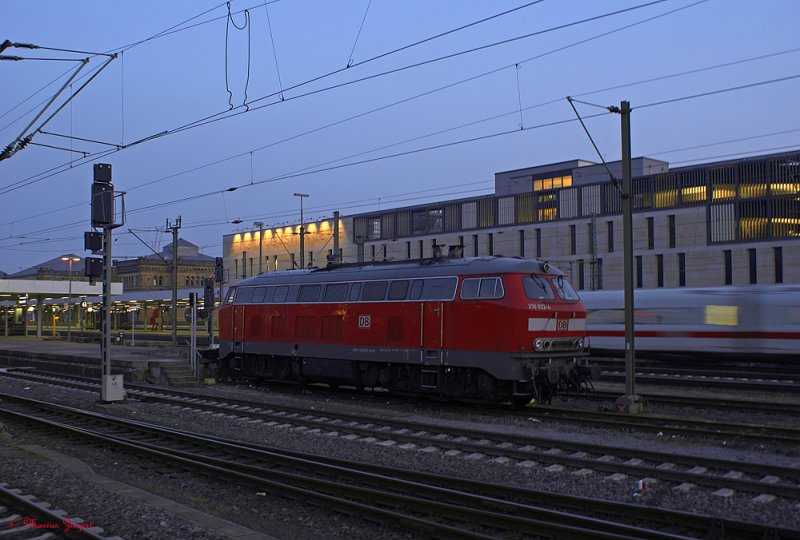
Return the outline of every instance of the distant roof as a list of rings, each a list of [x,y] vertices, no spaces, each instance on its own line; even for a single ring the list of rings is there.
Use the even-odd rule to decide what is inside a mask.
[[[69,272],[69,261],[60,259],[64,257],[78,258],[80,261],[74,261],[72,265],[72,272],[82,276],[83,270],[82,262],[84,257],[69,253],[30,267],[12,274],[8,274],[8,277],[15,278],[20,278],[28,276],[34,276],[38,275],[40,271],[47,271],[65,274]]]

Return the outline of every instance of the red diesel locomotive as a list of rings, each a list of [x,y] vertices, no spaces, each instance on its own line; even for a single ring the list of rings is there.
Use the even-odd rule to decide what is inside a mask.
[[[517,258],[483,257],[479,258],[438,258],[405,262],[373,263],[263,273],[232,285],[220,309],[220,375],[224,378],[255,378],[387,389],[392,392],[435,395],[463,399],[524,404],[533,399],[547,402],[556,391],[582,388],[592,376],[586,358],[588,345],[585,336],[585,307],[563,273],[545,262]]]

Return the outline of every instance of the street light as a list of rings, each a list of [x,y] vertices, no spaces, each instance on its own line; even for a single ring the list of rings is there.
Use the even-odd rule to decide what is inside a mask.
[[[263,230],[264,222],[254,222],[253,225],[259,229],[259,259],[258,270],[259,274],[262,273],[262,265],[263,257],[262,253],[263,245]]]
[[[304,228],[303,207],[303,198],[309,197],[309,194],[299,193],[294,193],[294,197],[295,196],[300,198],[300,240],[299,244],[300,254],[300,267],[301,269],[305,267],[304,260],[304,252],[305,248],[304,243],[304,236],[305,232]]]
[[[81,259],[73,254],[69,254],[71,255],[66,255],[59,258],[63,261],[67,261],[69,265],[69,288],[67,321],[68,327],[68,341],[71,342],[71,334],[72,294],[72,267],[73,261],[76,262],[80,261]]]

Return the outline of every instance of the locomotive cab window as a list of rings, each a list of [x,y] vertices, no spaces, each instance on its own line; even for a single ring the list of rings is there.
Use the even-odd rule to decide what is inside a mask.
[[[562,276],[559,276],[554,282],[555,287],[559,297],[564,300],[573,301],[578,301],[579,297],[577,293],[570,283]]]
[[[241,287],[236,295],[236,304],[242,304],[251,303],[254,291],[254,287]]]
[[[237,289],[235,288],[230,288],[228,291],[225,302],[227,304],[232,304],[234,301],[235,296]]]
[[[273,286],[269,287],[268,286],[263,299],[264,304],[265,303],[273,303],[274,301],[275,294],[277,287]]]
[[[461,289],[461,299],[467,300],[472,299],[498,299],[504,297],[504,289],[502,281],[499,277],[490,277],[486,278],[470,278],[464,279]]]
[[[538,275],[532,274],[532,275],[523,277],[522,281],[525,292],[528,299],[534,300],[555,299],[555,294],[548,280]]]
[[[252,299],[252,303],[262,303],[268,287],[257,287],[254,291]]]

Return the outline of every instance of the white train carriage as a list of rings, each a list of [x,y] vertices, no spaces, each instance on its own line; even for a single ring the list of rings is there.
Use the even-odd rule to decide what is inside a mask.
[[[635,306],[635,347],[638,354],[699,355],[736,355],[744,357],[800,354],[800,286],[753,286],[692,289],[638,289],[634,292]],[[593,355],[624,354],[624,303],[622,291],[594,291],[581,293],[581,297],[587,309],[587,331]]]

